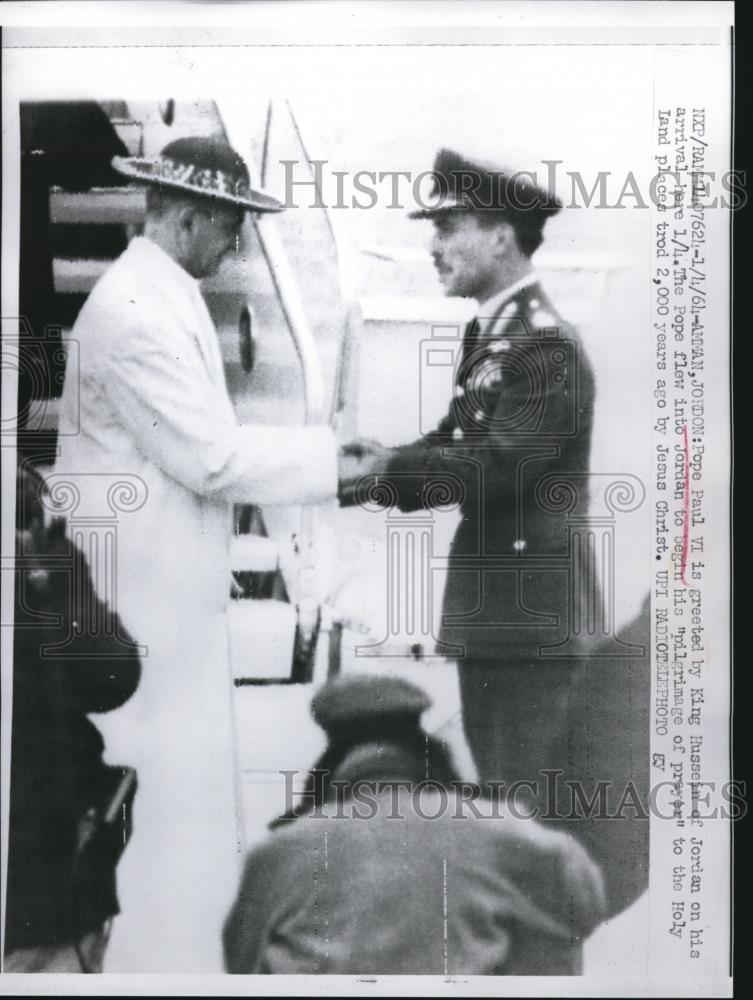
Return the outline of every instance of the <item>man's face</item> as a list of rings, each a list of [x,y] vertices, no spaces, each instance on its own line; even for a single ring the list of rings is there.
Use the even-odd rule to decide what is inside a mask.
[[[430,249],[440,280],[448,296],[470,297],[483,301],[500,282],[499,238],[498,227],[483,228],[479,226],[476,213],[468,211],[450,211],[433,217],[434,232]]]
[[[237,247],[244,218],[244,213],[230,206],[218,205],[205,206],[196,209],[190,241],[184,267],[195,278],[199,279],[209,277],[217,271],[225,257]]]

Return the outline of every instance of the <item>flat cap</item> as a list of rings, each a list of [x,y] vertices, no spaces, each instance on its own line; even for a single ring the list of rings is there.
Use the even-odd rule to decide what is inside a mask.
[[[532,214],[540,218],[542,227],[547,217],[555,214],[563,207],[555,196],[537,184],[535,173],[525,170],[515,170],[492,163],[471,159],[444,147],[437,152],[432,173],[432,189],[429,202],[409,214],[409,218],[429,218],[451,211],[507,211],[513,215]]]
[[[389,676],[359,675],[350,675],[336,678],[328,682],[312,699],[311,710],[314,720],[328,733],[336,732],[354,725],[368,727],[379,721],[399,717],[414,720],[416,724],[424,711],[431,706],[431,699],[424,690],[403,679]]]

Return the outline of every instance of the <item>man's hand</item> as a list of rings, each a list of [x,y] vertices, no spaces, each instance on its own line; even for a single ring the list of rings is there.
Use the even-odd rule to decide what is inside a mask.
[[[387,466],[390,450],[378,442],[368,439],[356,439],[341,446],[338,458],[338,497],[341,506],[352,506],[356,504],[356,488],[360,480],[367,476],[383,473]]]
[[[379,458],[386,459],[390,453],[390,449],[374,439],[366,438],[356,438],[351,441],[341,446],[340,451],[341,455],[357,459],[374,459]]]

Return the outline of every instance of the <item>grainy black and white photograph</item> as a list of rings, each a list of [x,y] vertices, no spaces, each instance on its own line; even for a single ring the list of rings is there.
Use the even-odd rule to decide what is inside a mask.
[[[733,4],[431,3],[189,4],[53,4],[10,4],[3,29],[2,572],[2,993],[217,993],[595,996],[731,996],[730,829],[747,808],[729,763],[729,382],[730,224],[747,191],[731,160]]]

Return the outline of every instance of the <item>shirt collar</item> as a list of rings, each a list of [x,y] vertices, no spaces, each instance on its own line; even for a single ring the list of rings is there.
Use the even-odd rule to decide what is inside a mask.
[[[169,280],[179,285],[187,292],[193,296],[200,294],[199,281],[194,278],[176,261],[154,241],[144,236],[133,237],[128,249],[150,269],[157,271],[161,276],[160,280]]]
[[[534,272],[530,272],[513,284],[507,287],[480,306],[477,316],[481,335],[485,334],[496,316],[504,304],[524,288],[536,283],[539,279]]]

